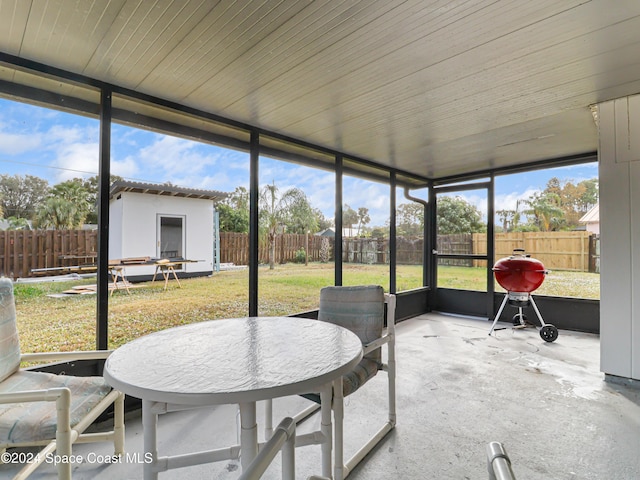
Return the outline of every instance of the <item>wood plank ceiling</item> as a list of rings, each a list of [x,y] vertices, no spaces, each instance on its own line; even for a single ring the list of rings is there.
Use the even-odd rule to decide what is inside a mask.
[[[640,92],[640,3],[636,0],[456,0],[220,0],[177,1],[163,0],[4,0],[0,2],[0,51],[229,118],[417,175],[436,178],[592,152],[597,150],[597,132],[589,105]],[[0,68],[0,79],[27,84],[25,75],[10,68]]]

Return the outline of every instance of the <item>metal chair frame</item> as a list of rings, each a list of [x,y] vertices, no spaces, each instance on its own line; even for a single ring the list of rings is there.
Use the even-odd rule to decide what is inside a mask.
[[[387,350],[387,359],[382,364],[380,370],[387,372],[388,382],[388,418],[375,434],[345,462],[344,457],[344,402],[341,378],[334,381],[331,394],[332,398],[332,409],[334,416],[334,429],[333,433],[334,441],[334,480],[344,480],[366,456],[396,425],[396,370],[395,347],[395,316],[396,296],[392,294],[384,294],[384,301],[386,305],[386,325],[381,336],[373,341],[363,345],[363,355],[378,349],[382,349],[386,344]],[[265,404],[265,416],[266,420],[265,435],[267,439],[271,436],[272,416],[272,403],[269,399]],[[292,417],[295,422],[299,423],[321,408],[319,404],[314,404]],[[308,445],[305,441],[304,445],[297,442],[296,446]]]

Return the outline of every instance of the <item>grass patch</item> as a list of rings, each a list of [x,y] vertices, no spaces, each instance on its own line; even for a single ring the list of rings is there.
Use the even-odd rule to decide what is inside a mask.
[[[142,335],[165,328],[212,319],[240,317],[248,315],[248,269],[219,272],[208,278],[182,279],[182,289],[172,280],[167,290],[163,290],[163,282],[142,283],[140,288],[133,288],[130,295],[123,291],[116,292],[109,298],[109,348],[115,348]],[[95,279],[84,279],[71,282],[46,282],[34,284],[15,284],[15,292],[22,352],[95,349],[97,297],[93,295],[80,295],[62,298],[49,298],[47,294],[63,292],[75,285],[95,283]],[[284,315],[316,309],[318,305],[320,288],[334,283],[333,264],[312,263],[307,266],[296,264],[278,265],[275,270],[259,267],[259,315]],[[571,297],[599,298],[599,275],[571,272],[551,272],[537,293]],[[438,267],[439,286],[472,290],[484,290],[486,286],[486,270],[482,268],[450,267]],[[343,285],[380,284],[389,290],[388,265],[345,265],[343,273]],[[397,271],[397,291],[413,289],[422,285],[422,266],[400,265]]]

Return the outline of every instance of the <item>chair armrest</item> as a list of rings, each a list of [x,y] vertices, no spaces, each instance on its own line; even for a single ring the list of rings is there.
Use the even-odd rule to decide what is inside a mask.
[[[23,362],[36,362],[59,361],[69,361],[106,359],[111,354],[113,350],[101,350],[99,351],[83,351],[61,352],[26,353],[22,353],[20,361]]]
[[[385,302],[387,306],[387,313],[386,317],[387,325],[387,333],[392,335],[395,331],[395,319],[396,299],[396,295],[394,294],[384,293]]]
[[[365,355],[376,349],[381,348],[385,344],[390,342],[391,338],[389,334],[386,334],[364,345],[363,346],[363,355]]]
[[[14,392],[0,393],[0,404],[33,402],[52,401],[57,401],[61,396],[65,395],[70,399],[70,390],[65,387],[58,387],[44,390],[20,391]]]

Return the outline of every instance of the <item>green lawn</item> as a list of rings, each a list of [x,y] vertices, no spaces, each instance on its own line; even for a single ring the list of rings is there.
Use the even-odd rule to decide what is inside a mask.
[[[169,288],[164,292],[162,282],[138,284],[138,288],[131,289],[131,295],[117,291],[109,299],[109,333],[110,347],[114,348],[141,335],[169,327],[210,319],[244,316],[248,315],[248,269],[217,273],[209,278],[181,279],[182,289],[173,281],[169,281]],[[96,295],[80,295],[63,298],[49,298],[46,294],[59,292],[83,283],[95,283],[95,279],[70,282],[56,282],[17,284],[15,290],[22,352],[95,349]],[[279,265],[273,270],[261,266],[259,273],[259,315],[285,315],[317,308],[319,289],[334,282],[333,264],[312,263],[307,266],[294,264]],[[569,272],[552,272],[537,293],[588,298],[599,298],[599,275]],[[453,267],[440,267],[438,273],[440,287],[483,290],[486,284],[486,270],[479,268]],[[343,285],[370,284],[381,284],[388,290],[388,267],[383,265],[344,265]],[[398,266],[397,277],[397,290],[401,291],[419,287],[422,283],[422,266]]]

